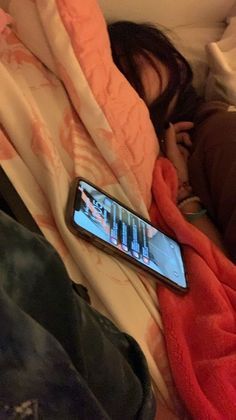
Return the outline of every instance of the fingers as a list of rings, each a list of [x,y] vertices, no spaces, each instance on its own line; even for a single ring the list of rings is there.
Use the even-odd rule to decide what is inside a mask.
[[[189,158],[190,154],[189,152],[184,146],[178,145],[179,150],[185,162],[187,162]]]
[[[195,125],[191,122],[187,121],[182,121],[174,124],[172,124],[174,127],[176,133],[178,133],[182,131],[187,131],[193,128],[194,126]]]
[[[167,157],[171,160],[176,157],[176,152],[178,151],[176,135],[175,129],[173,125],[171,123],[169,127],[166,131],[165,134],[165,152]]]
[[[184,146],[180,147],[177,143],[176,134],[174,126],[171,123],[170,126],[166,131],[165,134],[165,153],[166,157],[170,160],[177,170],[178,176],[180,180],[184,180],[188,179],[188,171],[186,163],[188,157],[186,153],[187,152],[183,152]]]
[[[187,147],[191,147],[192,146],[192,142],[189,134],[185,132],[181,132],[176,135],[177,143],[179,144],[183,144]]]
[[[182,144],[184,148],[185,147],[189,148],[192,146],[192,142],[189,134],[185,132],[182,132],[176,133],[175,126],[172,124],[170,124],[169,128],[166,130],[165,135],[166,140],[165,141],[169,151],[170,149],[173,151],[175,146],[178,145]]]
[[[176,135],[177,143],[180,144],[181,143],[187,147],[191,147],[192,146],[192,142],[189,134],[186,132],[194,127],[194,125],[192,122],[186,121],[182,121],[174,124],[169,124],[173,126],[176,133]]]

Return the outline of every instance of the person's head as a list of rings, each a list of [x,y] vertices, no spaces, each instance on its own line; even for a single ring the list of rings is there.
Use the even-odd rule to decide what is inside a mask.
[[[193,76],[191,68],[187,61],[176,49],[166,36],[157,27],[147,24],[143,24],[126,21],[121,21],[108,25],[108,31],[110,38],[113,60],[117,66],[147,105],[149,109],[150,116],[158,136],[162,135],[166,124],[170,121],[173,123],[184,120],[191,121],[197,104],[197,96],[194,89],[191,85]]]

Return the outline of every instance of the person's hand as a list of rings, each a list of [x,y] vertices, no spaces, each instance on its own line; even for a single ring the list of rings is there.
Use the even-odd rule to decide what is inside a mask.
[[[165,132],[165,139],[164,143],[165,147],[165,155],[172,163],[176,169],[179,181],[179,185],[177,201],[179,202],[190,195],[192,190],[189,184],[189,180],[188,171],[187,161],[189,156],[189,148],[191,148],[192,143],[188,132],[187,131],[194,127],[192,122],[179,122],[175,124],[170,124],[169,128]]]
[[[173,125],[176,135],[176,142],[180,151],[184,158],[186,163],[189,157],[189,150],[192,146],[192,143],[191,138],[187,130],[189,130],[193,128],[194,124],[191,122],[180,122],[173,124]]]

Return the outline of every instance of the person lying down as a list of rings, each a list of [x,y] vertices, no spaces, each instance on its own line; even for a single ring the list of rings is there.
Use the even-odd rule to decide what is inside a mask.
[[[195,131],[194,122],[197,112],[205,105],[203,99],[198,96],[192,84],[193,78],[193,73],[188,62],[174,46],[163,32],[155,26],[149,24],[120,21],[108,24],[108,29],[113,59],[116,65],[146,104],[160,144],[160,154],[168,158],[176,168],[179,182],[177,204],[185,218],[209,237],[224,253],[229,254],[222,240],[218,224],[216,229],[217,218],[213,220],[209,216],[205,200],[202,202],[201,189],[198,188],[198,182],[194,181],[194,188],[190,181],[189,170],[189,157],[194,148],[190,137]],[[199,174],[202,179],[205,174]],[[215,214],[210,212],[211,216]]]

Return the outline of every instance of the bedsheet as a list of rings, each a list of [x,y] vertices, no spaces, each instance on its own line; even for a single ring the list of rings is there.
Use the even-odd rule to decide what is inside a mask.
[[[47,69],[15,36],[8,27],[3,30],[1,38],[1,93],[0,110],[2,130],[1,135],[1,164],[45,235],[60,253],[73,280],[83,282],[89,289],[95,306],[111,318],[119,327],[135,337],[145,353],[156,389],[159,406],[159,414],[169,419],[172,413],[177,414],[182,418],[171,376],[166,352],[160,308],[164,322],[167,347],[175,382],[188,411],[197,419],[225,419],[235,412],[235,363],[236,333],[235,316],[236,294],[235,289],[236,269],[206,237],[185,221],[175,205],[177,178],[173,166],[165,159],[156,159],[158,154],[157,140],[144,104],[113,65],[104,20],[95,0],[80,1],[64,0],[38,0],[30,3],[37,6],[37,13],[57,70],[56,74]],[[184,246],[184,256],[190,280],[190,293],[184,297],[177,296],[163,287],[158,288],[158,298],[155,292],[155,285],[148,276],[140,274],[114,258],[73,237],[67,230],[64,219],[64,213],[70,180],[79,175],[88,178],[146,217],[151,206],[152,221],[176,237]],[[160,414],[161,403],[163,410],[170,411]]]

